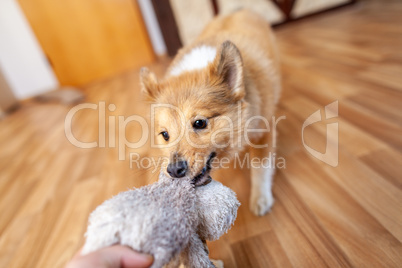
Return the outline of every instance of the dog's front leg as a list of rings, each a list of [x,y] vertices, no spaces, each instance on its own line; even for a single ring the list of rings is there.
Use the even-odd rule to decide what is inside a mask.
[[[274,159],[275,145],[271,133],[267,133],[260,141],[258,145],[266,147],[262,148],[258,148],[254,145],[250,145],[251,181],[251,185],[250,208],[253,213],[258,216],[261,216],[269,212],[274,202],[274,199],[272,193],[272,184],[275,171]]]

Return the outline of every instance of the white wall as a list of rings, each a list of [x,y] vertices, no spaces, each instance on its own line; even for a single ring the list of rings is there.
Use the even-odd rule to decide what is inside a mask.
[[[16,0],[0,0],[0,67],[7,81],[17,98],[22,99],[30,97],[58,87],[58,81],[54,74],[52,69],[49,65],[43,52],[29,24]]]
[[[150,0],[138,0],[138,4],[139,4],[144,21],[155,53],[158,55],[162,55],[166,53],[166,46],[156,17],[152,4]]]

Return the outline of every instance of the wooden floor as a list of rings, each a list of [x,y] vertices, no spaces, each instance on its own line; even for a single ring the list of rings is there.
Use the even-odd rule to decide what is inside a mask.
[[[240,168],[215,172],[213,177],[235,190],[242,204],[235,225],[230,232],[218,241],[209,243],[212,258],[223,260],[228,267],[402,267],[402,10],[402,1],[363,1],[357,5],[277,29],[283,63],[284,93],[276,115],[287,117],[279,123],[279,146],[277,156],[286,159],[286,168],[277,171],[274,187],[275,204],[271,213],[263,217],[256,217],[248,211],[249,171]],[[39,104],[28,101],[15,113],[0,122],[0,267],[62,267],[82,245],[88,214],[104,200],[119,192],[155,181],[156,173],[130,166],[129,160],[118,161],[118,148],[104,148],[82,149],[73,146],[65,137],[64,120],[70,108],[57,104]],[[102,101],[117,105],[114,113],[106,109],[106,115],[118,120],[117,115],[147,114],[147,106],[141,103],[138,86],[138,70],[116,78],[89,86],[86,90],[88,102],[98,104]],[[335,101],[339,101],[339,117],[316,123],[305,129],[305,141],[307,145],[321,152],[325,151],[327,123],[339,123],[339,163],[337,167],[330,166],[312,157],[303,145],[301,134],[302,124],[309,115]],[[98,139],[98,110],[85,109],[77,113],[73,120],[73,133],[80,140],[90,142]],[[127,129],[127,136],[133,141],[139,138],[138,125],[132,124]],[[154,155],[146,147],[126,152],[139,152],[141,156]],[[167,63],[160,63],[151,68],[162,74]],[[106,130],[109,134],[110,121],[106,121]]]

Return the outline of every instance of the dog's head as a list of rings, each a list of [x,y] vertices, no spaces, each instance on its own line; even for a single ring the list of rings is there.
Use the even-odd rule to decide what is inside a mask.
[[[239,151],[238,145],[239,138],[242,134],[244,115],[246,104],[244,100],[245,94],[242,59],[239,51],[233,43],[226,41],[218,50],[214,59],[205,68],[183,72],[175,76],[168,76],[165,80],[158,82],[154,74],[143,68],[141,72],[141,82],[142,90],[154,104],[152,114],[155,123],[154,128],[157,143],[169,159],[169,163],[164,171],[172,177],[178,178],[186,176],[192,177],[196,185],[200,185],[210,180],[209,173],[212,167],[212,162],[215,158],[219,159],[224,156],[228,156],[234,151]]]

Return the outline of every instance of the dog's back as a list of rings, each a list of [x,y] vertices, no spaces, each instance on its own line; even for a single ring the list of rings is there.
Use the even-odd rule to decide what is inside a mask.
[[[277,49],[275,37],[268,22],[258,14],[246,9],[244,9],[225,16],[217,17],[209,23],[200,35],[192,44],[181,49],[174,59],[169,70],[173,70],[179,62],[183,61],[183,57],[188,54],[195,48],[203,45],[205,46],[218,47],[227,40],[233,42],[239,50],[243,59],[245,84],[246,90],[246,100],[251,103],[250,116],[258,115],[262,115],[268,118],[272,116],[274,112],[274,108],[279,99],[281,89],[279,55]],[[168,70],[167,74],[171,73]]]

